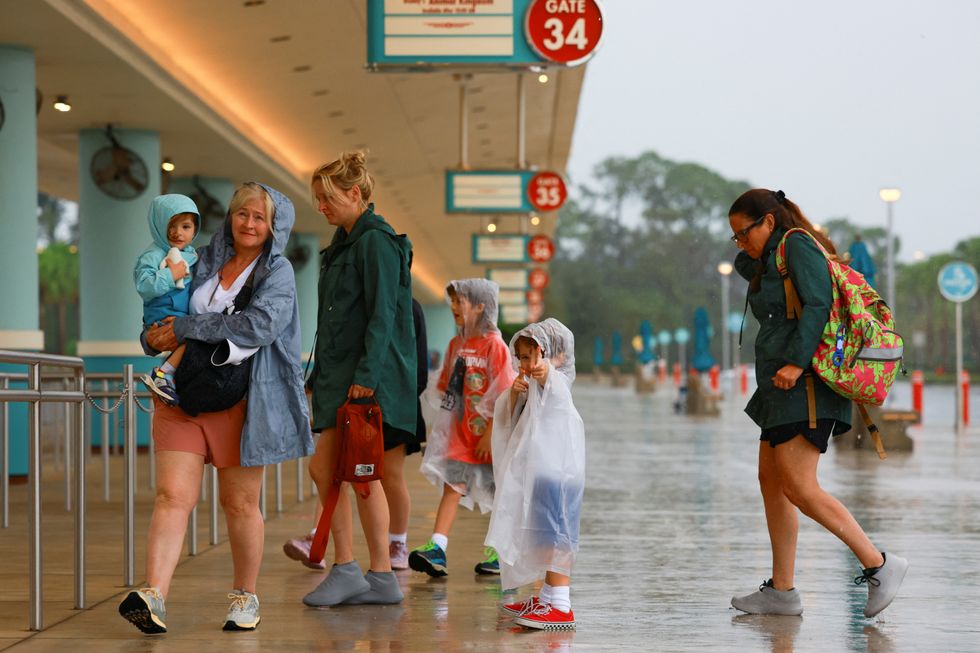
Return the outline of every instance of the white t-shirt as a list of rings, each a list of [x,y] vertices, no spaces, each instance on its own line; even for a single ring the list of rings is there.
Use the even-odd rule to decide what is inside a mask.
[[[217,312],[232,313],[234,309],[234,300],[244,285],[257,263],[260,257],[257,257],[246,269],[241,272],[228,289],[223,288],[220,283],[220,275],[216,274],[194,290],[190,302],[190,311],[191,315]],[[251,348],[239,347],[228,339],[229,355],[226,361],[217,361],[212,358],[212,363],[216,365],[232,364],[237,365],[257,352],[259,348]]]

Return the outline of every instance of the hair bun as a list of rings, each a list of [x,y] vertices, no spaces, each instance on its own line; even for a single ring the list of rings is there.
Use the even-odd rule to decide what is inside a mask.
[[[341,160],[348,166],[356,166],[363,167],[366,163],[366,152],[359,150],[354,151],[349,151],[341,153]]]
[[[786,198],[785,194],[782,190],[778,190],[773,193],[774,197],[778,203],[782,204]]]

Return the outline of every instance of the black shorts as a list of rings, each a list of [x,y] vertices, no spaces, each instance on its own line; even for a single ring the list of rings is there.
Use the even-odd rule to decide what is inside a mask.
[[[760,440],[768,443],[773,448],[792,439],[798,435],[802,436],[822,453],[826,453],[830,437],[835,436],[850,430],[849,424],[828,418],[818,418],[816,422],[816,428],[809,428],[809,421],[804,421],[779,425],[762,429]]]
[[[406,449],[406,455],[419,450],[416,434],[391,426],[387,423],[383,423],[383,430],[384,450],[387,451],[395,448],[401,445],[405,445]]]

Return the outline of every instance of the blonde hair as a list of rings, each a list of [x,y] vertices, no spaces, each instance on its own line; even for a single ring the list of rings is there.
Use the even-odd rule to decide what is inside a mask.
[[[366,169],[366,153],[362,151],[341,152],[340,158],[332,162],[322,165],[315,170],[312,176],[311,185],[319,181],[323,184],[326,195],[328,199],[332,197],[337,193],[337,189],[347,191],[356,186],[360,189],[362,207],[366,208],[374,187],[374,178]],[[315,196],[312,203],[317,204]]]
[[[264,203],[265,209],[265,220],[271,230],[274,226],[275,206],[271,197],[260,184],[253,182],[246,182],[236,189],[229,203],[229,214],[233,215],[239,210],[248,202],[254,199],[259,199]]]

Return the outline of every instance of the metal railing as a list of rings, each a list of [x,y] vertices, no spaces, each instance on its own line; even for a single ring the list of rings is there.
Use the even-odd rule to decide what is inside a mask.
[[[86,609],[86,531],[86,466],[91,450],[86,402],[100,414],[100,454],[103,472],[103,500],[110,502],[110,449],[118,453],[120,448],[119,437],[110,438],[110,418],[122,411],[122,419],[116,422],[116,432],[122,431],[123,477],[123,584],[132,587],[136,581],[135,562],[135,500],[137,493],[137,461],[136,409],[150,415],[149,487],[156,489],[155,450],[152,437],[153,402],[145,407],[138,399],[152,396],[147,392],[137,392],[132,364],[124,364],[122,373],[85,373],[82,358],[0,350],[0,363],[28,366],[28,373],[0,373],[0,526],[7,528],[9,524],[9,402],[25,402],[29,404],[28,436],[29,576],[30,630],[43,629],[43,609],[41,549],[41,403],[62,403],[66,405],[65,454],[65,510],[74,512],[74,608]],[[201,500],[209,502],[209,543],[218,544],[218,476],[216,468],[207,464],[201,486]],[[188,555],[198,555],[197,532],[198,507],[194,506],[189,519],[187,537]],[[283,512],[283,484],[282,463],[274,464],[275,512]],[[299,457],[296,461],[296,497],[298,502],[304,502],[305,460]],[[264,469],[259,503],[263,519],[267,518],[267,481]],[[65,390],[42,389],[41,381],[62,381]],[[68,368],[68,372],[41,373],[42,366]],[[26,388],[10,388],[10,381],[27,384]],[[120,382],[118,391],[109,387],[112,381]],[[88,383],[98,384],[99,389],[87,390]],[[310,478],[311,494],[316,495],[315,485]]]
[[[6,402],[28,402],[28,480],[29,578],[30,630],[40,630],[43,626],[43,601],[41,540],[41,402],[66,403],[72,407],[72,420],[75,424],[73,448],[75,452],[74,461],[75,520],[74,537],[75,608],[84,608],[85,600],[84,570],[85,566],[85,458],[84,413],[82,405],[85,400],[84,386],[85,378],[84,364],[81,358],[0,350],[0,363],[28,366],[26,389],[9,388],[6,381],[0,389],[0,403],[4,404],[2,444],[3,458],[4,525],[7,523],[9,433],[6,427],[7,417]],[[76,390],[42,390],[41,385],[41,365],[56,366],[71,369]]]

